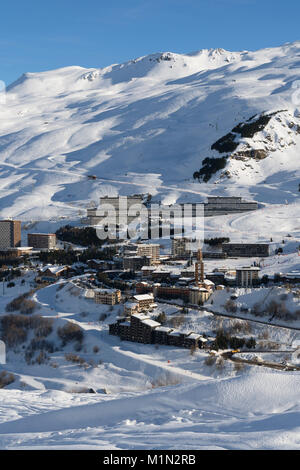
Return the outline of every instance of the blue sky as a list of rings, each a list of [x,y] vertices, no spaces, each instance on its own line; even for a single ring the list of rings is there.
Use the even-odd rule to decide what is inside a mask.
[[[24,72],[37,72],[72,65],[79,65],[85,67],[100,67],[124,61],[154,52],[169,51],[181,53],[191,52],[205,48],[221,47],[230,50],[253,50],[299,40],[300,0],[127,0],[52,0],[46,3],[39,0],[15,1],[1,4],[0,27],[0,79],[8,84],[16,79]]]

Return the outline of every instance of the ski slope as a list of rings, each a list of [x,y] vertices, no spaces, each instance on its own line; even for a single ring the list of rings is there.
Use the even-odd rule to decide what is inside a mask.
[[[83,214],[90,201],[98,201],[99,196],[148,192],[164,203],[204,201],[208,194],[237,195],[256,200],[266,207],[273,218],[277,218],[277,207],[284,210],[286,203],[299,210],[299,168],[298,159],[300,138],[299,129],[298,95],[295,83],[299,74],[300,43],[296,42],[279,47],[254,51],[229,52],[222,49],[202,50],[192,54],[158,53],[101,69],[85,69],[81,67],[69,67],[41,73],[26,73],[7,88],[6,104],[0,107],[0,217],[17,217],[24,221],[33,220],[56,220],[60,217],[77,218]],[[252,138],[241,141],[237,150],[248,148],[269,150],[268,156],[262,160],[230,160],[226,168],[230,174],[230,178],[216,174],[205,184],[193,179],[193,173],[200,168],[205,157],[217,158],[221,155],[210,146],[240,123],[259,113],[283,111],[272,118],[267,127]],[[97,176],[96,180],[87,179],[90,174]]]

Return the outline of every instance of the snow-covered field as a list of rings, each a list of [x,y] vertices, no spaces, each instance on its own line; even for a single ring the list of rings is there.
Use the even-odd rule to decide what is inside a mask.
[[[298,250],[300,239],[299,165],[300,129],[299,106],[294,85],[299,76],[300,41],[280,47],[252,52],[230,52],[222,50],[204,50],[191,54],[157,53],[105,69],[72,67],[40,73],[26,73],[7,89],[6,105],[0,107],[0,216],[17,218],[23,221],[23,245],[27,244],[26,235],[28,231],[50,232],[67,223],[78,224],[88,205],[105,195],[151,193],[155,203],[204,202],[208,195],[240,196],[259,202],[259,211],[205,218],[205,238],[228,236],[231,241],[271,241],[272,256],[263,260],[253,259],[206,260],[206,272],[225,266],[232,268],[261,261],[261,274],[285,273],[300,269]],[[40,364],[36,363],[38,350],[30,361],[25,354],[34,335],[32,331],[24,343],[7,350],[7,362],[0,369],[14,375],[15,380],[0,391],[0,449],[41,448],[134,449],[300,449],[299,372],[275,370],[251,364],[239,369],[230,359],[221,364],[207,364],[208,353],[177,348],[129,343],[108,335],[108,324],[116,319],[120,308],[97,305],[69,282],[64,285],[53,285],[37,291],[32,295],[38,306],[36,313],[53,321],[53,330],[46,339],[55,347]],[[199,170],[205,158],[223,156],[210,147],[240,123],[259,113],[281,111],[272,118],[266,127],[252,138],[240,139],[237,151],[262,150],[267,153],[266,158],[229,158],[226,165],[227,176],[218,171],[206,184],[193,179],[193,173]],[[271,360],[281,360],[288,350],[289,360],[298,365],[299,332],[295,330],[251,323],[250,335],[277,345],[279,353],[262,352]],[[233,325],[238,320],[217,318],[207,311],[190,310],[181,328],[213,336],[219,326]],[[0,318],[6,314],[5,307],[15,297],[30,290],[34,274],[29,272],[4,291],[0,298]],[[72,342],[62,346],[56,330],[69,322],[77,324],[85,334],[82,345]],[[156,314],[164,311],[171,319],[180,310],[174,305],[159,304]],[[214,305],[220,309],[225,301],[221,292]],[[247,292],[240,292],[241,303],[247,300]],[[273,254],[278,247],[283,249],[283,255]]]
[[[258,213],[214,218],[207,222],[207,231],[222,230],[234,235],[252,238],[285,235],[289,232],[299,235],[299,176],[298,151],[300,143],[297,92],[294,83],[299,75],[300,42],[279,47],[250,52],[230,52],[222,50],[204,50],[191,54],[158,53],[102,69],[86,69],[79,67],[69,67],[43,73],[27,73],[9,87],[6,96],[6,105],[0,107],[0,216],[5,217],[17,217],[24,221],[76,219],[85,214],[86,206],[93,200],[97,203],[100,195],[151,193],[156,199],[168,204],[175,202],[203,202],[208,195],[234,195],[256,200],[262,205]],[[274,116],[264,130],[240,143],[238,149],[267,149],[269,155],[262,160],[248,159],[230,159],[226,167],[230,172],[231,178],[221,178],[219,172],[206,184],[193,179],[193,173],[198,170],[206,157],[220,157],[219,152],[210,149],[212,144],[231,131],[233,127],[258,113],[283,111]],[[89,179],[87,175],[96,175],[96,180]]]
[[[97,304],[84,296],[84,291],[70,281],[40,289],[33,295],[39,307],[35,313],[54,320],[53,331],[47,338],[58,347],[43,364],[32,364],[25,362],[24,349],[20,346],[7,350],[7,363],[0,368],[14,374],[15,381],[0,391],[0,449],[58,449],[62,448],[103,449],[295,449],[300,447],[298,372],[279,371],[247,365],[243,370],[236,369],[234,363],[227,361],[220,367],[206,364],[208,354],[204,351],[192,352],[178,348],[130,343],[108,335],[108,323],[112,322],[120,311],[120,305],[112,308]],[[188,331],[192,330],[210,335],[225,322],[233,324],[233,320],[220,320],[209,313],[189,310],[181,329]],[[77,323],[85,331],[81,350],[75,351],[75,343],[69,343],[63,348],[55,331],[68,321]],[[291,351],[299,332],[267,326],[269,340],[278,343],[279,349]],[[153,316],[164,311],[170,319],[178,314],[180,309],[173,305],[159,304]],[[2,312],[6,303],[21,292],[20,279],[9,296],[7,288],[1,300]],[[249,335],[264,337],[265,325],[255,325]],[[83,360],[81,364],[66,360],[67,353],[75,354]],[[27,273],[24,291],[32,276]],[[97,393],[86,393],[90,387]],[[98,320],[106,312],[107,318]]]
[[[0,436],[1,448],[38,448],[57,449],[61,448],[108,449],[285,449],[299,449],[299,374],[251,369],[247,374],[232,378],[196,381],[188,380],[181,384],[144,391],[143,393],[124,393],[105,397],[96,395],[71,395],[62,391],[21,392],[8,390],[1,392],[1,417],[3,421],[0,425]]]

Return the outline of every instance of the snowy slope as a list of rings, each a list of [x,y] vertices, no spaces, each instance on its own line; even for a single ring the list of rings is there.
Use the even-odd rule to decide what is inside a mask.
[[[55,449],[199,449],[238,449],[259,450],[263,449],[284,450],[299,448],[299,407],[298,398],[299,376],[291,374],[283,376],[275,372],[258,372],[231,379],[206,382],[200,385],[193,383],[179,385],[168,389],[162,388],[149,391],[145,394],[106,398],[85,395],[81,397],[71,396],[64,392],[31,392],[26,394],[15,391],[4,391],[1,395],[3,406],[10,409],[17,400],[18,405],[14,419],[0,423],[0,447],[8,449],[40,448]]]
[[[81,67],[69,67],[42,73],[27,73],[7,88],[6,104],[0,106],[0,215],[18,217],[24,220],[45,220],[62,216],[77,217],[91,199],[97,201],[100,195],[107,194],[149,192],[166,202],[183,201],[203,201],[209,193],[217,194],[240,195],[268,204],[298,203],[298,185],[300,174],[298,159],[300,140],[295,82],[299,76],[300,64],[300,41],[279,47],[251,52],[229,52],[222,49],[200,51],[190,54],[158,53],[101,69],[85,69]],[[259,149],[268,147],[268,156],[260,160],[250,158],[246,160],[230,159],[227,164],[232,178],[220,178],[220,172],[205,184],[193,179],[193,173],[201,168],[203,158],[220,156],[219,152],[210,148],[216,141],[231,132],[234,127],[261,113],[272,113],[282,111],[281,115],[275,115],[262,132],[240,143],[238,150],[249,148]],[[88,174],[96,175],[98,180],[88,180]]]
[[[262,449],[299,449],[299,372],[278,371],[251,365],[242,370],[235,370],[233,362],[225,361],[223,370],[206,364],[207,352],[200,350],[191,355],[189,350],[168,346],[155,346],[122,341],[108,334],[108,325],[119,312],[120,306],[108,307],[84,298],[71,281],[41,288],[33,295],[39,306],[38,314],[54,320],[53,332],[48,337],[56,346],[49,360],[41,364],[26,362],[22,346],[8,348],[7,364],[0,366],[0,371],[6,370],[14,374],[15,382],[0,390],[0,449],[61,449]],[[292,351],[291,345],[300,337],[297,331],[252,324],[251,335],[262,336],[267,330],[269,340],[277,342],[283,352]],[[63,348],[55,333],[57,326],[69,321],[77,323],[85,333],[81,351],[76,352],[72,343]],[[190,310],[186,316],[187,328],[193,327],[194,331],[209,333],[222,324],[210,313]],[[21,290],[20,278],[11,292],[9,288],[1,298],[1,308],[4,313],[4,305]],[[65,360],[65,352],[72,352],[86,360],[86,367]],[[162,304],[157,308],[171,316],[176,313],[176,307]],[[99,321],[99,316],[104,313],[108,314],[106,321]],[[229,325],[232,320],[221,320],[223,326]],[[85,393],[90,386],[98,393]],[[98,352],[94,352],[94,346],[98,346]],[[274,359],[277,355],[268,353]],[[92,358],[94,365],[88,365]]]

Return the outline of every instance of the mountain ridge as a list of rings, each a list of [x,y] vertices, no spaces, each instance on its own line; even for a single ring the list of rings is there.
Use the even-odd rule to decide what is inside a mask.
[[[300,41],[282,46],[254,51],[229,52],[222,49],[206,49],[188,54],[177,54],[169,52],[156,53],[100,69],[75,66],[45,72],[25,74],[8,87],[5,106],[0,106],[0,212],[2,217],[12,216],[27,220],[38,220],[61,216],[74,217],[86,208],[89,202],[107,194],[147,192],[162,200],[172,201],[203,200],[209,194],[231,195],[236,194],[270,204],[272,192],[276,202],[296,202],[300,176],[297,155],[300,143],[295,133],[295,144],[281,149],[279,143],[269,157],[256,162],[253,170],[237,159],[230,159],[231,178],[220,178],[221,171],[211,180],[205,183],[193,179],[194,172],[201,167],[203,160],[222,156],[211,146],[241,123],[246,122],[251,116],[283,110],[298,124],[297,110],[300,104],[293,102],[294,86],[300,71]],[[264,181],[277,180],[281,179],[263,192],[260,188]],[[276,140],[281,132],[278,126],[272,134]],[[289,184],[284,184],[284,165]],[[282,135],[282,139],[289,139],[288,129]],[[97,177],[93,182],[87,178],[91,173]],[[258,142],[253,139],[251,144],[257,149]]]

